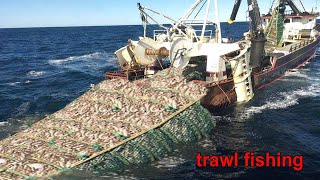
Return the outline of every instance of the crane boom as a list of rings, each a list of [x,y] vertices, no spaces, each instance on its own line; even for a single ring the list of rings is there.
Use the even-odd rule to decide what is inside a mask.
[[[235,0],[234,8],[233,9],[230,19],[228,21],[229,25],[230,23],[231,25],[236,18],[239,8],[241,4],[242,0]]]

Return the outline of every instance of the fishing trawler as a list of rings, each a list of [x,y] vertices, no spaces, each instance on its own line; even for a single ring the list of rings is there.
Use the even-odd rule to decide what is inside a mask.
[[[94,86],[87,92],[62,109],[46,117],[25,130],[0,141],[0,179],[49,179],[62,173],[66,173],[73,169],[110,171],[131,165],[144,164],[162,158],[174,148],[176,144],[183,143],[187,144],[195,141],[208,134],[215,125],[210,113],[204,106],[210,110],[236,102],[246,102],[254,97],[254,91],[262,88],[281,76],[290,69],[299,67],[305,62],[312,58],[319,42],[318,31],[314,30],[317,13],[300,12],[293,2],[287,0],[283,0],[273,7],[271,12],[261,18],[258,5],[256,0],[248,0],[249,12],[251,20],[251,29],[244,40],[232,43],[221,36],[221,29],[218,14],[218,5],[217,0],[196,0],[190,9],[179,20],[174,20],[158,12],[138,4],[144,26],[144,36],[138,41],[130,41],[128,45],[115,52],[117,58],[122,70],[105,74],[108,79]],[[147,11],[158,15],[170,21],[170,27],[163,26],[158,23],[162,30],[155,30],[153,38],[147,38],[147,24],[150,20],[157,23],[156,19],[150,16]],[[241,2],[236,1],[233,13],[230,19],[230,24],[235,18]],[[287,13],[284,9],[289,5],[294,11]],[[196,19],[201,13],[204,8],[203,19]],[[169,58],[169,65],[164,62]],[[215,11],[212,13],[212,4]]]
[[[252,99],[255,91],[263,88],[282,77],[286,72],[300,67],[314,57],[319,41],[319,33],[316,29],[316,20],[320,13],[301,11],[293,1],[289,0],[274,1],[269,13],[261,16],[257,0],[248,0],[249,13],[251,28],[249,32],[245,34],[245,39],[235,43],[231,43],[225,38],[221,37],[221,28],[218,14],[217,1],[214,2],[215,17],[210,19],[211,5],[210,0],[197,0],[180,20],[174,20],[158,12],[138,4],[144,28],[144,36],[138,41],[129,41],[129,45],[118,50],[115,54],[123,71],[107,73],[106,78],[123,78],[134,79],[151,76],[160,70],[169,67],[163,63],[164,59],[168,58],[172,67],[176,69],[184,69],[186,76],[192,76],[189,80],[206,85],[209,90],[207,96],[202,99],[202,105],[211,110],[236,102],[246,102]],[[152,38],[146,37],[147,25],[151,20],[164,30],[155,30]],[[170,28],[161,25],[151,16],[147,12],[153,13],[170,21]],[[229,22],[231,25],[237,15],[242,0],[236,0]],[[204,7],[208,7],[204,11],[204,19],[196,19]],[[194,19],[190,18],[195,13]]]
[[[237,101],[249,101],[253,96],[253,86],[251,78],[251,70],[249,65],[250,41],[246,40],[234,43],[229,43],[227,38],[222,38],[218,7],[218,2],[209,0],[197,0],[183,16],[179,20],[174,20],[156,11],[138,4],[144,28],[144,36],[138,41],[129,41],[129,45],[122,48],[115,52],[117,58],[122,69],[122,71],[107,73],[106,78],[122,78],[135,79],[143,77],[149,77],[153,75],[158,71],[167,68],[164,64],[165,59],[169,59],[170,68],[174,71],[179,70],[184,70],[183,74],[189,80],[206,86],[210,90],[206,97],[202,99],[202,105],[209,107],[219,107]],[[147,25],[149,20],[157,24],[163,30],[154,30],[153,38],[146,37]],[[170,27],[166,27],[158,23],[149,13],[155,14],[169,21]],[[238,95],[235,94],[238,90]],[[243,73],[245,75],[240,77]]]

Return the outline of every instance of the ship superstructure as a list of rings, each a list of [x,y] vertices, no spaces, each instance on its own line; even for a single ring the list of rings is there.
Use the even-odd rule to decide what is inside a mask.
[[[106,76],[112,79],[120,75],[124,78],[138,78],[151,76],[158,71],[168,67],[162,65],[163,58],[169,58],[172,67],[198,74],[197,78],[190,79],[207,85],[210,90],[208,96],[203,99],[203,104],[211,109],[231,103],[235,101],[242,102],[249,101],[254,95],[254,91],[262,88],[284,75],[288,70],[293,69],[313,57],[319,42],[319,33],[316,29],[316,19],[320,13],[302,11],[292,0],[282,0],[274,1],[269,13],[261,16],[258,0],[247,0],[250,20],[250,31],[245,34],[245,40],[234,43],[230,43],[225,39],[221,37],[221,29],[218,14],[217,1],[214,1],[214,8],[211,7],[211,1],[197,0],[186,13],[179,20],[174,20],[154,10],[138,5],[144,26],[144,36],[138,41],[130,41],[129,45],[119,50],[115,53],[123,70]],[[146,37],[147,31],[147,24],[151,21],[158,22],[146,12],[152,12],[170,21],[169,27],[158,24],[164,30],[155,30],[152,38]],[[231,24],[235,20],[242,0],[236,0],[229,22]],[[192,19],[193,12],[197,14],[204,10],[204,19]],[[215,18],[209,18],[211,11],[215,13]],[[139,76],[135,76],[137,67],[140,72]],[[135,66],[126,66],[131,63]]]
[[[252,71],[249,65],[250,61],[250,41],[244,41],[233,43],[228,42],[228,39],[221,37],[221,28],[218,13],[218,1],[204,0],[196,0],[183,16],[176,21],[156,11],[138,4],[144,29],[144,36],[139,38],[139,41],[135,41],[129,40],[129,44],[115,52],[117,58],[122,69],[122,71],[107,73],[107,78],[116,78],[116,77],[133,79],[144,77],[149,77],[166,66],[162,63],[165,58],[169,58],[172,69],[184,69],[188,72],[198,74],[197,78],[190,78],[190,79],[218,89],[212,91],[214,95],[218,100],[210,100],[209,104],[212,103],[222,106],[235,100],[242,102],[250,100],[253,96],[253,92],[251,76]],[[152,38],[147,37],[147,24],[151,21],[157,24],[163,30],[155,30]],[[158,15],[169,21],[170,26],[168,27],[159,24],[148,12]],[[202,18],[198,18],[200,14],[204,14]],[[234,96],[236,92],[239,96]]]

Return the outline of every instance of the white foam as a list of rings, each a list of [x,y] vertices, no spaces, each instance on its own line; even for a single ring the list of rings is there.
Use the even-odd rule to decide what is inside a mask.
[[[5,122],[0,122],[0,126],[5,126],[9,124],[7,121],[3,121]]]
[[[303,98],[312,97],[320,97],[320,79],[319,77],[320,73],[317,68],[316,71],[312,69],[308,68],[309,69],[299,69],[299,71],[289,72],[291,73],[285,74],[286,78],[281,79],[281,81],[290,81],[290,83],[304,82],[303,84],[307,85],[296,90],[292,90],[287,92],[283,92],[271,94],[267,98],[263,100],[263,104],[259,106],[253,106],[242,109],[240,107],[237,113],[236,118],[231,117],[230,119],[223,118],[224,121],[230,121],[243,122],[245,121],[254,115],[262,113],[267,110],[279,109],[283,109],[299,104],[299,99]],[[302,79],[292,78],[289,77],[298,77]]]
[[[22,83],[20,82],[11,82],[13,83],[8,83],[8,85],[13,86],[20,84]]]
[[[27,111],[29,108],[31,103],[29,102],[25,102],[21,104],[17,109],[17,115],[16,113],[17,116],[22,115],[26,112],[27,112]]]
[[[290,72],[286,73],[286,75],[284,76],[289,77],[298,77],[308,79],[309,77],[307,74],[303,73],[300,71],[293,71],[295,72]]]
[[[157,162],[155,162],[154,166],[157,168],[173,168],[180,164],[184,163],[185,161],[186,163],[186,160],[182,158],[178,157],[166,157],[168,158],[164,158]]]
[[[61,65],[66,64],[73,61],[85,60],[96,59],[100,59],[106,57],[106,55],[107,53],[96,52],[96,53],[89,54],[80,56],[72,56],[64,59],[60,59],[50,60],[47,62],[51,65]]]
[[[278,94],[280,95],[277,95],[266,101],[266,103],[260,106],[253,106],[246,109],[244,111],[240,116],[241,119],[247,119],[251,117],[252,115],[261,113],[266,110],[279,109],[284,109],[291,106],[299,104],[299,100],[300,98],[311,97],[315,97],[320,95],[320,86],[318,85],[312,85],[307,87],[296,90],[289,92],[283,92]]]
[[[27,73],[27,76],[32,77],[38,77],[43,75],[46,73],[43,71],[31,71]]]
[[[203,148],[210,150],[216,150],[216,146],[215,148],[213,141],[209,139],[205,139],[201,141],[197,144],[199,145]]]
[[[28,84],[32,82],[33,81],[27,80],[23,82],[18,81],[16,82],[6,83],[6,85],[13,86],[19,85],[20,84],[24,84],[22,83],[27,84]]]

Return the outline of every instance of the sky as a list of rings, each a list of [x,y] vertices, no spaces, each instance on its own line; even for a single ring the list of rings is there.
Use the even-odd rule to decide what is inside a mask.
[[[158,11],[174,19],[180,18],[195,0],[0,0],[0,28],[38,27],[51,27],[74,26],[94,26],[117,25],[128,25],[141,24],[139,12],[137,9],[137,2],[140,2],[142,5]],[[228,20],[232,10],[234,2],[234,0],[219,0],[220,20],[224,22]],[[243,0],[241,7],[238,14],[237,21],[245,21],[247,6],[246,0]],[[267,13],[272,1],[273,0],[260,0],[259,5],[261,9],[261,13]],[[317,0],[303,0],[304,3],[307,10],[311,10],[311,8],[316,6],[316,1]],[[318,2],[317,5],[319,6],[320,2]],[[163,24],[165,21],[161,21]]]

